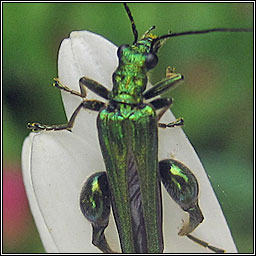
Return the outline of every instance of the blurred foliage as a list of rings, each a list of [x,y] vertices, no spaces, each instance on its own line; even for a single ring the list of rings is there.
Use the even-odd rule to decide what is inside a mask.
[[[213,34],[182,37],[169,39],[159,54],[159,64],[151,73],[151,80],[155,82],[165,76],[165,69],[168,65],[176,67],[176,71],[184,74],[185,82],[177,89],[171,92],[175,100],[172,110],[177,117],[183,116],[185,120],[184,129],[200,156],[210,177],[223,209],[238,249],[242,253],[252,252],[253,248],[253,57],[253,33],[211,33]],[[3,129],[4,165],[19,163],[22,144],[29,131],[25,128],[28,121],[36,121],[48,124],[65,123],[65,117],[59,92],[50,86],[53,78],[57,76],[57,55],[60,42],[75,30],[89,30],[102,35],[117,45],[133,42],[133,38],[128,18],[120,3],[3,3]],[[220,27],[253,27],[253,3],[130,3],[130,7],[140,35],[152,25],[157,25],[156,33],[160,35],[165,34],[170,30],[174,32]],[[18,253],[44,252],[39,241],[35,226],[22,232],[27,232],[25,246],[15,242],[5,247],[5,252]]]

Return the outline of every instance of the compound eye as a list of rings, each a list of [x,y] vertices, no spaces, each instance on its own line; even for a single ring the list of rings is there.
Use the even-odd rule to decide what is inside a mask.
[[[122,55],[122,51],[126,48],[130,46],[128,44],[124,44],[120,46],[119,47],[117,51],[117,55],[119,59],[120,59]]]
[[[147,68],[150,69],[154,68],[157,64],[158,62],[158,58],[156,54],[152,53],[148,53],[147,56],[146,61],[145,63]]]

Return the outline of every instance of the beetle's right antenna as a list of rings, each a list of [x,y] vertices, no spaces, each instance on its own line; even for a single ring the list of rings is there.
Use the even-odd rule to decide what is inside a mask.
[[[138,32],[135,25],[134,20],[132,16],[131,12],[127,4],[125,2],[124,5],[126,11],[131,23],[132,27],[133,34],[134,36],[134,40],[133,44],[135,44],[137,42],[138,36]]]

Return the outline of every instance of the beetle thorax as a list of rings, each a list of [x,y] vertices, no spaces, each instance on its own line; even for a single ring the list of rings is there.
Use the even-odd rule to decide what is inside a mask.
[[[137,104],[142,102],[142,92],[145,90],[147,82],[147,71],[143,64],[143,59],[142,61],[122,63],[117,69],[114,73],[112,78],[113,80],[113,89],[111,93],[112,100],[119,102],[130,104]]]

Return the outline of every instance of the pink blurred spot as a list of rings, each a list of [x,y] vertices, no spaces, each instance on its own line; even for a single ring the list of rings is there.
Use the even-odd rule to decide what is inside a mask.
[[[28,203],[24,187],[20,168],[16,166],[4,166],[3,179],[3,227],[4,243],[10,244],[11,243],[16,243],[24,239],[24,235],[28,228],[30,220],[31,222],[31,217],[29,212]]]

